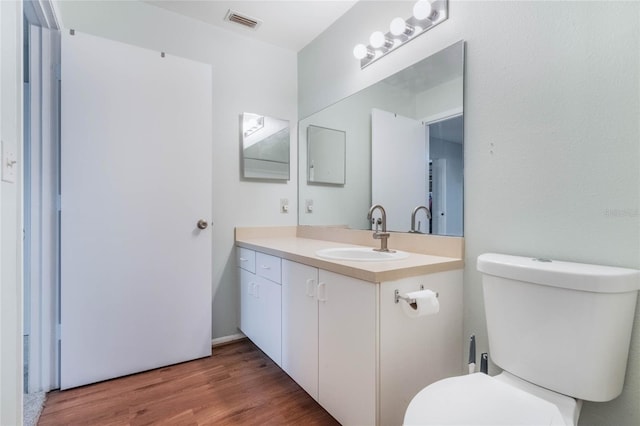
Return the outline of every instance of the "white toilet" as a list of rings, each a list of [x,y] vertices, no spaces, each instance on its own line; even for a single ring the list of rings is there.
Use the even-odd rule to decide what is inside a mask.
[[[638,291],[640,287],[640,271],[629,269],[537,259],[499,254],[484,254],[478,257],[477,268],[483,275],[483,288],[491,360],[505,371],[494,377],[481,373],[443,379],[422,389],[410,402],[404,417],[404,425],[577,425],[583,400],[600,402],[614,399],[622,392]]]

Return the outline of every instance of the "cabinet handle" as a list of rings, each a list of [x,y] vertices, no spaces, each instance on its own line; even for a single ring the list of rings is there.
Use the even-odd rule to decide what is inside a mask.
[[[261,268],[267,270],[271,269],[271,267],[266,265],[261,265]]]
[[[313,279],[307,279],[306,284],[306,296],[311,297],[313,298],[315,295],[315,285],[314,287],[315,280]]]
[[[242,262],[245,262],[249,260],[246,258],[241,257],[238,259]]]
[[[326,285],[324,282],[320,282],[317,287],[318,297],[318,301],[323,302],[327,302]]]
[[[259,298],[259,285],[254,282],[250,282],[249,285],[248,291],[249,295],[253,295],[254,297]]]

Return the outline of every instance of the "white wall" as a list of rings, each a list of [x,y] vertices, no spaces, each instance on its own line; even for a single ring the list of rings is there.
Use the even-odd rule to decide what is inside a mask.
[[[460,113],[463,109],[463,89],[464,85],[463,78],[461,77],[449,81],[418,94],[416,94],[416,110],[415,119],[428,119],[432,117],[442,117],[443,112],[448,112],[449,114]]]
[[[296,53],[246,38],[138,1],[60,1],[59,6],[64,27],[212,64],[213,68],[213,144],[214,148],[213,169],[213,305],[213,338],[237,334],[239,308],[235,261],[233,247],[235,226],[296,225],[297,219],[294,211],[287,214],[280,213],[280,198],[288,198],[291,205],[296,205],[297,175],[292,172],[291,181],[284,183],[249,182],[240,180],[240,114],[244,112],[257,113],[289,120],[292,124],[291,159],[297,158],[295,139],[297,118],[296,103]]]
[[[306,116],[462,39],[466,40],[465,113],[465,335],[476,333],[479,353],[487,348],[480,275],[474,265],[480,253],[491,251],[640,268],[640,78],[640,2],[522,2],[450,1],[449,20],[361,71],[351,52],[355,44],[365,41],[373,30],[386,28],[393,16],[409,16],[413,2],[360,2],[329,29],[299,53],[299,115]],[[632,340],[625,387],[622,396],[609,403],[584,403],[580,425],[640,425],[640,316],[638,308]]]
[[[14,425],[22,422],[22,300],[22,239],[18,231],[22,226],[22,198],[22,155],[22,29],[23,25],[22,10],[22,3],[17,1],[0,1],[0,138],[9,148],[18,154],[18,177],[16,183],[0,182],[0,189],[0,378],[0,425]]]

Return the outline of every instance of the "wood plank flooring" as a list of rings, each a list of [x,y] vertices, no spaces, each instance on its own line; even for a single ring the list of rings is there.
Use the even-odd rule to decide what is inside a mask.
[[[213,356],[206,358],[65,391],[54,391],[49,393],[38,425],[153,425],[157,424],[172,425],[335,425],[339,424],[270,359],[247,339],[213,349]]]

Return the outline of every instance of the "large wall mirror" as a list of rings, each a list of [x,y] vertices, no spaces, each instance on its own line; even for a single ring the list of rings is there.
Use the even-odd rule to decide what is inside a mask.
[[[390,231],[407,232],[411,229],[411,214],[417,206],[427,206],[432,212],[430,220],[422,208],[416,215],[416,229],[423,233],[456,236],[463,236],[463,112],[464,42],[461,41],[409,67],[300,121],[299,126],[299,225],[328,225],[347,226],[353,229],[372,229],[366,218],[369,207],[374,204],[382,204],[387,212],[387,226]],[[309,159],[307,138],[309,126],[343,130],[345,136],[345,183],[339,186],[317,185],[308,182]]]
[[[242,166],[243,177],[250,179],[285,180],[290,180],[290,130],[289,121],[252,113],[243,113],[241,116]]]

